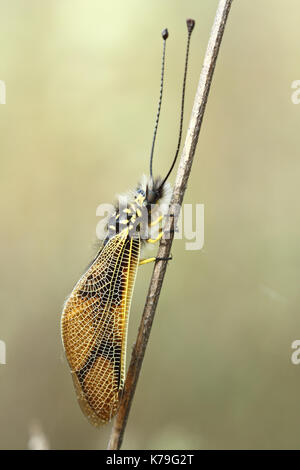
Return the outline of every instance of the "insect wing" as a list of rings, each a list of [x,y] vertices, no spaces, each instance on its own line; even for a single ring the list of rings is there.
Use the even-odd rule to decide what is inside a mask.
[[[124,230],[109,240],[86,272],[78,282],[65,304],[62,316],[62,338],[66,354],[70,367],[79,403],[84,413],[94,425],[106,424],[116,413],[118,408],[120,392],[123,388],[125,372],[127,329],[130,306],[140,253],[140,238],[128,238],[128,231]]]

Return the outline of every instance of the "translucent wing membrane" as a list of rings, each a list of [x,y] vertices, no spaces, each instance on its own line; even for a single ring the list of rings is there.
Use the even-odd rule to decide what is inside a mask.
[[[62,336],[66,354],[70,367],[79,403],[84,413],[95,426],[108,422],[116,413],[118,408],[120,393],[124,385],[128,316],[140,253],[140,238],[128,238],[128,230],[125,230],[111,238],[100,252],[91,266],[78,282],[65,304],[62,317]]]

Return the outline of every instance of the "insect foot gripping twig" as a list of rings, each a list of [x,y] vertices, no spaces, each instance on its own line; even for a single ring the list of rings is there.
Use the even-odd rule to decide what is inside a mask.
[[[207,101],[216,63],[232,0],[220,0],[218,6],[210,36],[199,81],[184,147],[180,161],[169,211],[169,215],[174,213],[175,204],[181,206],[190,173]],[[109,450],[120,449],[122,442],[131,405],[138,379],[147,344],[167,265],[167,260],[155,264],[138,333],[126,379],[122,398],[112,431],[108,446]],[[165,230],[170,231],[170,238],[161,240],[157,256],[161,258],[169,257],[173,239],[172,230],[174,226],[174,217],[169,217]],[[188,28],[192,26],[194,22],[189,20]]]

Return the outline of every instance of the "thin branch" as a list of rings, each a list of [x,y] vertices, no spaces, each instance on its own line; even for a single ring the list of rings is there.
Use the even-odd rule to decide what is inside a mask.
[[[167,220],[164,230],[170,237],[161,241],[158,252],[158,258],[169,258],[174,234],[174,216],[176,215],[178,206],[181,206],[189,177],[201,127],[214,71],[223,35],[232,0],[220,0],[211,32],[199,81],[184,147],[180,161]],[[108,446],[109,451],[120,449],[131,405],[142,364],[163,282],[168,262],[159,260],[155,264],[136,342],[133,350],[130,364],[127,375],[119,410],[115,420]]]

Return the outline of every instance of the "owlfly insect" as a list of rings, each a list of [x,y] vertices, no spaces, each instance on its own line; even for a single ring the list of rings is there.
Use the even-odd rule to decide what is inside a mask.
[[[117,412],[125,380],[126,347],[129,312],[138,265],[160,260],[154,257],[142,259],[141,252],[144,245],[158,242],[163,236],[163,229],[160,225],[168,209],[171,197],[171,186],[167,180],[174,167],[180,148],[182,133],[186,79],[190,41],[195,22],[189,18],[187,25],[188,32],[183,84],[179,134],[176,152],[171,166],[165,178],[153,177],[152,164],[163,93],[166,43],[168,36],[168,29],[162,31],[163,45],[160,94],[150,157],[150,177],[143,176],[135,190],[128,194],[126,205],[116,207],[107,218],[107,234],[97,255],[75,286],[64,304],[61,321],[62,339],[79,403],[84,413],[91,423],[96,426],[109,422]],[[153,227],[157,228],[158,235],[151,239],[151,231]]]

